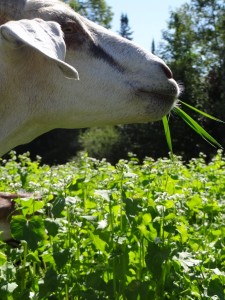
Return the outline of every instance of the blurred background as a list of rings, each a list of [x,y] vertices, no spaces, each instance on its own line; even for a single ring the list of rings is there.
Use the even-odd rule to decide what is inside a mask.
[[[225,0],[163,0],[159,1],[149,0],[82,0],[66,1],[79,13],[149,50],[166,61],[172,70],[175,78],[184,88],[180,99],[212,115],[225,121]],[[42,163],[55,164],[64,163],[74,158],[80,150],[88,151],[89,156],[101,159],[105,158],[112,163],[116,163],[120,158],[126,158],[129,152],[135,153],[140,160],[146,156],[157,158],[168,155],[168,149],[165,138],[162,122],[143,124],[121,125],[110,127],[73,130],[57,129],[45,134],[28,144],[16,148],[17,153],[30,152],[31,158],[35,159],[36,155],[42,156]],[[200,152],[206,153],[208,159],[215,155],[217,149],[211,146],[192,130],[177,116],[172,112],[170,119],[170,126],[174,153],[182,156],[185,161],[198,156]],[[219,143],[225,146],[225,125],[205,118],[183,107],[185,111],[198,121]]]

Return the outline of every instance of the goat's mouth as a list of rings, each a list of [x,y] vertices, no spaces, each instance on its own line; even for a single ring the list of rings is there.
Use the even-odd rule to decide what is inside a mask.
[[[171,92],[172,93],[168,92],[162,93],[164,92],[151,91],[144,89],[140,88],[135,91],[135,94],[138,95],[143,94],[147,96],[151,96],[164,97],[171,98],[175,99],[177,97],[177,93]]]
[[[176,101],[178,97],[178,93],[172,92],[165,93],[153,91],[151,91],[143,89],[138,89],[135,91],[135,95],[145,100],[150,101],[148,100],[155,101],[159,101],[159,103],[163,103],[162,102],[168,105],[169,106],[173,107],[173,105]]]
[[[154,91],[155,92],[144,89],[140,88],[135,90],[135,96],[139,98],[140,100],[145,102],[146,106],[146,112],[149,118],[149,120],[154,121],[161,120],[163,116],[167,115],[167,114],[171,112],[176,105],[178,97],[178,93],[174,91],[167,93],[158,92]]]
[[[146,86],[137,86],[137,84],[133,85],[133,90],[136,96],[148,100],[155,100],[161,102],[167,102],[172,105],[172,104],[176,102],[181,91],[180,87],[174,79],[170,79],[167,83],[160,86],[154,88]]]

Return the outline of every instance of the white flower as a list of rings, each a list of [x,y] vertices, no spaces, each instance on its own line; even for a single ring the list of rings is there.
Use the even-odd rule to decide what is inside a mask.
[[[98,222],[97,230],[98,229],[105,229],[107,226],[108,225],[106,220],[102,220]]]

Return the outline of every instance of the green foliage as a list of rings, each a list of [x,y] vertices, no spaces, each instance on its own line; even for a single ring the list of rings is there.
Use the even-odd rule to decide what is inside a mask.
[[[224,252],[225,235],[224,220],[225,160],[220,151],[207,165],[203,155],[197,159],[192,159],[187,166],[175,155],[173,161],[165,158],[157,160],[146,158],[141,165],[133,155],[128,161],[121,160],[114,166],[104,161],[99,161],[82,154],[78,160],[62,166],[52,167],[33,162],[25,154],[17,161],[14,152],[8,161],[2,161],[0,168],[0,190],[4,191],[24,189],[28,191],[40,192],[43,196],[40,204],[36,205],[36,200],[25,200],[21,199],[17,200],[18,214],[12,218],[11,227],[13,236],[22,240],[20,247],[12,248],[1,241],[0,246],[0,299],[127,299],[131,300],[142,299],[174,299],[178,300],[195,299],[224,299],[225,275]]]
[[[108,6],[105,0],[83,0],[85,1],[79,0],[70,0],[69,3],[72,8],[77,12],[91,20],[107,28],[110,28],[110,24],[112,20],[113,14],[110,6]]]
[[[91,157],[94,157],[98,159],[105,158],[108,160],[113,161],[113,157],[115,153],[115,149],[121,138],[120,134],[116,127],[108,126],[100,128],[92,128],[88,129],[81,134],[80,133],[79,140],[82,149],[86,152],[88,152]]]
[[[173,112],[174,112],[192,129],[212,146],[217,147],[222,149],[222,147],[205,129],[188,114],[184,111],[183,111],[178,105],[173,108]],[[169,119],[170,115],[162,117],[162,120],[164,128],[165,136],[170,153],[172,159],[173,155],[172,143],[169,124]],[[179,102],[193,111],[198,113],[203,116],[215,121],[223,123],[225,123],[219,119],[212,116],[188,104],[184,102],[179,100]]]
[[[122,12],[120,20],[120,29],[119,34],[123,37],[129,40],[132,40],[132,35],[133,33],[130,28],[129,24],[129,20],[127,14],[123,14]]]
[[[173,71],[174,78],[184,86],[184,90],[181,95],[181,99],[198,109],[205,111],[223,120],[225,119],[224,111],[225,95],[224,91],[225,69],[225,42],[224,33],[225,5],[224,1],[218,0],[206,1],[192,0],[173,11],[172,10],[168,25],[168,29],[163,32],[163,42],[158,53],[163,58],[167,61]],[[178,120],[174,119],[172,123],[171,131],[176,135],[176,141],[174,141],[174,151],[186,157],[189,156],[185,152],[190,154],[189,158],[194,156],[200,151],[211,155],[212,149],[194,135]],[[212,135],[224,146],[225,142],[222,123],[215,126],[211,120],[204,119],[196,113],[194,117]],[[192,145],[196,145],[195,149]]]

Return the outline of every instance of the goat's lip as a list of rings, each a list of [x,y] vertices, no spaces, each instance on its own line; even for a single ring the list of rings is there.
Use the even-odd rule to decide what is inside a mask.
[[[151,97],[156,97],[156,98],[164,100],[164,101],[175,102],[178,96],[178,93],[174,91],[166,92],[164,93],[160,91],[160,92],[155,91],[151,91],[144,89],[140,88],[135,90],[135,94],[138,96]]]
[[[180,88],[179,86],[174,79],[169,79],[166,85],[165,83],[164,86],[155,87],[155,88],[150,87],[141,85],[135,85],[133,86],[135,94],[141,96],[145,98],[148,97],[153,97],[159,100],[166,101],[175,102],[178,97],[180,93]]]

